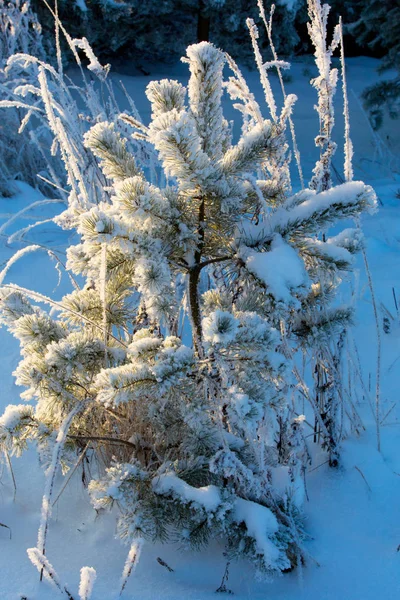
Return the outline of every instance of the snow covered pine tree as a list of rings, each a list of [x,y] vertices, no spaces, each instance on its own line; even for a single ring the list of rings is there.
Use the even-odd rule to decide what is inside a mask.
[[[246,557],[265,575],[281,572],[305,560],[301,508],[306,453],[301,421],[290,401],[293,387],[291,354],[298,338],[316,334],[298,326],[310,302],[318,302],[318,270],[328,266],[346,270],[351,262],[352,234],[316,242],[314,237],[339,219],[357,216],[376,205],[372,190],[360,182],[347,183],[320,193],[308,189],[292,196],[289,183],[285,126],[294,97],[288,97],[280,117],[266,120],[234,61],[205,41],[186,49],[190,75],[188,91],[176,81],[164,80],[150,83],[146,91],[153,111],[149,128],[126,114],[121,117],[133,127],[136,136],[155,146],[168,184],[151,185],[113,123],[99,122],[86,134],[85,143],[99,161],[113,195],[95,205],[74,195],[70,206],[57,220],[61,226],[79,231],[82,242],[68,249],[68,268],[87,282],[58,302],[12,284],[1,288],[1,320],[22,343],[22,359],[16,371],[17,383],[28,388],[22,395],[25,400],[36,400],[35,406],[10,406],[0,420],[0,441],[7,451],[21,451],[29,439],[37,442],[42,455],[53,451],[53,466],[58,459],[67,467],[89,442],[106,473],[90,482],[89,490],[96,509],[119,504],[119,536],[139,549],[143,539],[181,542],[197,548],[213,537],[223,540],[228,558]],[[226,88],[243,117],[242,135],[235,145],[222,111],[223,69],[226,61],[233,71]],[[51,314],[29,301],[47,302],[54,309]]]

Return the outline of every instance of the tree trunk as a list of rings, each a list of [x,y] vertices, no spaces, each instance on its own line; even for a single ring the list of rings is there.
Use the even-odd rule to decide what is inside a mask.
[[[200,42],[204,41],[209,42],[210,17],[205,15],[205,5],[203,0],[199,0],[198,22],[197,25],[197,41]]]
[[[203,357],[202,338],[201,315],[198,293],[198,289],[200,270],[197,265],[192,267],[189,274],[189,302],[192,331],[193,344],[197,355],[201,360]]]
[[[198,294],[198,286],[200,277],[202,252],[204,244],[204,239],[205,233],[204,229],[205,209],[205,201],[203,197],[200,202],[198,220],[199,245],[194,255],[194,265],[190,268],[189,277],[189,296],[190,318],[191,316],[193,342],[196,352],[200,359],[203,358],[202,336],[201,315],[200,304]]]

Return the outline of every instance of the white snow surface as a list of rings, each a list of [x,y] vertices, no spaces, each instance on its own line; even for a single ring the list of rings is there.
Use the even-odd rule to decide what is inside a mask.
[[[245,563],[231,565],[228,585],[238,600],[398,600],[400,592],[400,482],[400,405],[398,401],[400,355],[400,325],[392,290],[400,298],[400,201],[395,197],[400,185],[399,177],[400,121],[388,121],[380,135],[384,145],[372,134],[356,98],[365,86],[377,80],[377,60],[356,57],[347,61],[351,122],[355,156],[355,177],[373,186],[382,202],[378,213],[364,218],[362,225],[381,318],[389,312],[391,329],[389,334],[382,333],[382,451],[377,452],[373,414],[366,396],[357,400],[366,430],[359,438],[351,437],[343,443],[340,468],[332,470],[325,462],[327,457],[313,447],[312,438],[308,437],[313,463],[306,474],[305,528],[310,537],[304,544],[312,557],[301,572],[291,572],[268,583],[255,580],[253,570]],[[128,550],[115,537],[115,513],[95,514],[78,473],[72,479],[53,510],[48,534],[46,554],[62,580],[77,600],[81,568],[87,564],[98,572],[92,600],[109,600],[117,596]],[[0,528],[0,600],[56,600],[60,594],[45,581],[41,582],[27,555],[27,550],[36,544],[44,485],[44,474],[33,448],[12,461],[17,488],[15,500],[11,474],[4,468],[1,477],[0,522],[12,529]],[[225,569],[224,548],[216,542],[200,553],[183,552],[175,546],[145,544],[136,572],[128,580],[122,598],[134,600],[213,600]],[[294,117],[305,176],[309,180],[317,156],[312,138],[319,132],[314,109],[315,92],[307,82],[315,74],[313,66],[306,60],[292,65],[293,81],[287,85],[288,94],[298,92],[299,100],[295,107]],[[376,368],[376,337],[372,306],[362,259],[358,255],[355,268],[359,271],[358,304],[353,335],[358,348],[363,376],[374,390]],[[9,268],[5,279],[59,299],[71,289],[68,280],[64,275],[59,285],[55,265],[45,252],[27,254]],[[184,65],[152,67],[150,77],[127,74],[128,65],[119,66],[122,73],[113,75],[118,86],[119,79],[133,95],[145,124],[149,122],[150,106],[143,91],[150,79],[174,78],[185,84],[187,80]],[[17,387],[11,374],[18,364],[19,350],[16,340],[3,329],[0,333],[0,411],[10,404],[18,405],[21,388]],[[15,251],[29,245],[23,242],[6,243],[8,236],[27,224],[62,212],[62,204],[44,204],[24,213],[0,234],[0,270]],[[28,242],[49,246],[63,258],[69,234],[45,222],[27,234]],[[41,196],[25,184],[19,183],[21,193],[11,198],[0,199],[0,225]],[[245,73],[257,99],[261,99],[262,91],[256,73]],[[336,108],[336,141],[342,145],[342,112],[339,103]],[[338,173],[342,173],[344,160],[339,150],[333,161]],[[156,561],[159,556],[175,570],[171,574]],[[57,494],[65,482],[59,473],[54,486]],[[234,110],[227,104],[225,117],[235,119]],[[278,82],[271,77],[274,90],[278,90]],[[233,134],[238,135],[239,125],[236,121]],[[211,502],[212,493],[203,495]]]

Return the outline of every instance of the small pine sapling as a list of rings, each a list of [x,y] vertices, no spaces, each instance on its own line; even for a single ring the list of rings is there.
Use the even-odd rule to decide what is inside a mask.
[[[27,388],[22,397],[35,403],[27,414],[16,407],[10,426],[0,426],[0,438],[9,449],[33,440],[47,465],[62,465],[65,470],[76,463],[76,457],[89,442],[102,468],[88,487],[95,509],[119,506],[118,533],[131,546],[121,585],[123,590],[145,540],[178,541],[184,546],[199,548],[216,538],[224,541],[227,560],[246,557],[263,576],[277,574],[305,561],[301,507],[304,490],[304,470],[309,458],[302,429],[304,422],[289,399],[295,388],[293,355],[300,347],[319,348],[319,344],[348,318],[347,312],[314,311],[323,301],[319,273],[329,271],[332,277],[351,268],[351,251],[358,249],[353,232],[319,240],[316,236],[333,224],[375,208],[375,196],[371,188],[356,180],[330,189],[308,189],[292,194],[285,131],[295,98],[287,97],[280,112],[271,94],[266,66],[258,60],[272,119],[266,120],[233,59],[205,41],[188,47],[185,60],[191,74],[187,91],[178,81],[165,80],[149,83],[146,93],[152,108],[150,124],[145,126],[133,115],[122,116],[138,146],[103,112],[81,141],[92,170],[82,171],[71,149],[78,133],[56,119],[51,95],[45,95],[46,115],[62,142],[71,191],[68,207],[56,220],[61,227],[78,232],[80,241],[67,249],[67,268],[85,282],[57,302],[19,286],[4,284],[0,291],[1,320],[20,341],[22,359],[16,370],[17,383]],[[224,86],[243,120],[240,140],[234,142],[221,105]],[[149,182],[149,169],[135,157],[141,146],[157,153],[166,185]],[[317,409],[315,413],[325,445],[330,441],[329,425]],[[256,25],[249,21],[253,44],[257,51]],[[227,63],[233,73],[226,83],[222,75]],[[43,69],[37,77],[45,85]],[[49,313],[37,303],[53,307]]]

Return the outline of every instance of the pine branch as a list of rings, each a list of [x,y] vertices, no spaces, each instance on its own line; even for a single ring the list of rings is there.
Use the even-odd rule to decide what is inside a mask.
[[[86,435],[78,434],[80,435],[72,434],[68,434],[67,436],[69,439],[87,441],[91,441],[104,442],[114,444],[124,445],[133,449],[136,449],[137,447],[135,444],[126,440],[104,436],[98,436]]]

